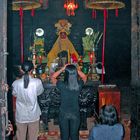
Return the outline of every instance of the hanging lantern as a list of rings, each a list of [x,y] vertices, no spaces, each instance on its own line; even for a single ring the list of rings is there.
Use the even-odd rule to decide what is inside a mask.
[[[75,11],[78,7],[78,4],[76,0],[66,0],[64,4],[64,8],[66,9],[66,14],[69,16],[75,16]]]

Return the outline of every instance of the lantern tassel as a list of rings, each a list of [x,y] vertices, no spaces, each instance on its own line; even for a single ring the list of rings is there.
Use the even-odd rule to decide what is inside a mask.
[[[20,7],[19,15],[22,16],[23,16],[23,9],[24,8]]]
[[[92,12],[92,18],[95,19],[96,19],[96,10],[93,9]]]
[[[34,17],[35,13],[35,11],[32,7],[31,14],[31,16]]]
[[[118,17],[118,9],[116,9],[115,12],[116,17]]]

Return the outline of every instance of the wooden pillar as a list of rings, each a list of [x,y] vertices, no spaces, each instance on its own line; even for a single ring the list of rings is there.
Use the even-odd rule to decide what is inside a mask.
[[[134,86],[140,86],[140,0],[131,0],[131,44],[132,42],[131,47],[131,84]]]
[[[4,90],[3,92],[2,85],[2,84],[7,83],[7,78],[5,77],[7,77],[6,73],[7,73],[6,63],[7,59],[7,0],[0,0],[0,140],[4,140],[6,139],[5,134],[6,124],[8,123],[7,120],[7,95]]]

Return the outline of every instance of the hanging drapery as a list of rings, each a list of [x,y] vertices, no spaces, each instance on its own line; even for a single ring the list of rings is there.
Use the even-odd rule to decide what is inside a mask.
[[[93,10],[92,13],[92,17],[95,18],[96,18],[96,10],[103,10],[104,14],[104,25],[103,36],[102,51],[102,70],[101,81],[103,85],[104,83],[104,73],[105,57],[105,52],[106,36],[106,30],[107,20],[108,14],[108,10],[111,10],[115,9],[115,14],[117,18],[118,16],[118,9],[125,7],[125,4],[122,2],[114,0],[88,0],[86,3],[86,7],[91,9]]]

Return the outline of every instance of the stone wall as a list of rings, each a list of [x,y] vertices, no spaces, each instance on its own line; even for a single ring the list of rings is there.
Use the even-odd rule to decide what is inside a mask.
[[[1,0],[0,3],[0,14],[1,12],[0,17],[0,140],[4,140],[6,139],[5,136],[6,124],[8,123],[7,116],[7,93],[5,93],[4,89],[3,91],[2,85],[8,81],[6,81],[7,79],[6,74],[7,70],[6,66],[7,50],[7,23],[6,25],[7,21],[7,0]]]
[[[132,140],[139,139],[140,139],[140,116],[140,102],[139,104],[140,96],[140,62],[140,1],[138,0],[131,0],[131,43],[132,41],[131,46],[131,83],[134,87],[132,89],[132,95],[131,104],[131,112],[132,130],[131,132]]]
[[[131,6],[132,4],[131,9],[131,43],[132,41],[131,46],[131,69],[132,85],[136,86],[140,86],[140,1],[138,0],[131,0]]]
[[[132,88],[131,97],[131,136],[132,140],[137,140],[135,139],[139,140],[140,138],[140,101],[139,103],[140,99],[140,93],[139,95],[140,91],[140,88]]]

